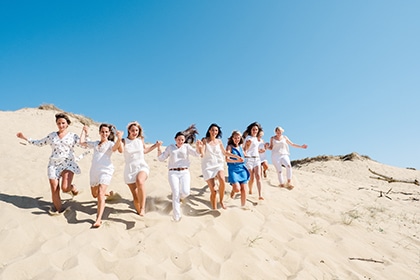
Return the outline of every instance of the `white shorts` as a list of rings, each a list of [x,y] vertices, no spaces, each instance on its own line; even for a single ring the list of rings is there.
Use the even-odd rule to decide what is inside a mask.
[[[246,160],[245,164],[248,170],[251,170],[258,166],[258,168],[261,164],[261,161],[259,157],[246,157],[245,156]]]

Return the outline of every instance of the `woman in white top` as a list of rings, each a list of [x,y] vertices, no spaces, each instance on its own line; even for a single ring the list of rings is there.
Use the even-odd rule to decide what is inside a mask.
[[[152,145],[153,146],[146,147],[144,141],[143,129],[138,122],[135,121],[128,124],[127,129],[128,137],[122,140],[121,151],[124,155],[125,162],[124,175],[124,181],[129,187],[133,197],[133,202],[135,209],[140,216],[145,216],[146,200],[146,194],[145,183],[149,175],[149,167],[145,160],[144,155],[155,149],[158,145],[159,141]]]
[[[246,166],[250,173],[257,183],[257,187],[259,196],[259,200],[263,200],[262,191],[261,166],[261,161],[259,155],[260,147],[260,143],[257,137],[260,130],[262,130],[261,125],[257,122],[252,122],[247,128],[243,135],[245,139],[244,144],[244,149],[246,162]],[[252,194],[252,183],[250,179],[249,186],[249,193]]]
[[[223,202],[225,189],[225,157],[230,156],[236,159],[240,159],[240,157],[231,153],[227,153],[220,138],[222,137],[221,127],[214,123],[209,126],[209,127],[206,133],[206,137],[202,139],[202,145],[200,151],[202,158],[202,171],[203,177],[210,189],[210,201],[212,209],[217,209],[216,192],[215,188],[216,178],[218,181],[219,201],[222,208],[227,209]]]
[[[261,171],[264,176],[265,179],[267,176],[266,171],[267,173],[268,167],[268,161],[266,155],[266,146],[268,146],[268,142],[266,144],[262,138],[264,136],[264,132],[261,128],[258,132],[257,137],[259,145],[258,144],[258,149],[261,166],[260,173],[260,177],[261,175]],[[254,180],[254,173],[252,173],[249,180],[249,184],[251,187],[251,194],[252,192],[252,188]]]
[[[274,165],[277,172],[279,181],[280,183],[280,187],[286,187],[289,189],[293,189],[293,185],[291,184],[292,174],[292,169],[290,160],[289,156],[290,154],[289,149],[289,145],[296,148],[300,148],[307,149],[307,144],[299,145],[295,144],[289,140],[288,136],[282,135],[285,130],[281,127],[275,127],[275,136],[270,137],[270,142],[268,147],[271,151],[272,164]],[[286,169],[287,175],[287,185],[285,185],[284,179],[282,175],[282,165],[284,165]]]
[[[120,149],[121,139],[124,132],[116,131],[114,126],[109,124],[101,124],[99,127],[100,140],[96,141],[87,141],[86,139],[88,127],[84,126],[82,134],[80,138],[80,142],[82,146],[90,148],[94,150],[90,172],[90,183],[92,196],[97,199],[98,204],[97,209],[97,215],[96,220],[92,227],[97,228],[101,226],[102,222],[102,217],[105,207],[105,197],[110,194],[107,192],[107,188],[110,184],[114,171],[114,167],[111,160],[112,153],[119,149]],[[115,137],[117,137],[117,141],[114,144]]]
[[[191,179],[189,169],[190,163],[189,156],[191,155],[196,157],[200,157],[199,149],[202,144],[201,141],[197,142],[196,150],[189,144],[184,144],[187,136],[182,132],[178,132],[175,136],[176,144],[172,144],[166,148],[162,154],[161,147],[162,142],[158,142],[158,161],[164,161],[169,157],[168,168],[168,179],[172,192],[173,221],[178,222],[181,218],[180,201],[186,198],[190,193],[190,185]]]
[[[269,167],[266,153],[266,149],[269,144],[264,142],[263,138],[264,134],[264,131],[261,129],[258,134],[257,137],[258,140],[260,144],[259,145],[259,155],[261,163],[262,172],[265,179],[267,176],[267,171]]]
[[[72,185],[74,174],[80,174],[81,172],[74,156],[74,145],[80,145],[80,139],[78,135],[68,131],[68,127],[71,123],[70,118],[64,113],[57,113],[55,117],[58,130],[50,133],[44,138],[40,140],[35,140],[28,138],[21,132],[17,132],[17,137],[22,139],[33,145],[39,146],[50,145],[52,150],[49,160],[47,171],[52,197],[52,201],[56,211],[61,212],[62,204],[60,194],[60,178],[61,180],[61,188],[63,192],[70,192],[76,196],[79,192],[74,185]]]

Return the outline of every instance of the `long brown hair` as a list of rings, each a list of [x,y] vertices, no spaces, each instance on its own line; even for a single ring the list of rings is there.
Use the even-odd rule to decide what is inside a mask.
[[[109,141],[113,141],[114,142],[116,137],[115,133],[116,131],[116,127],[114,125],[110,124],[102,123],[99,127],[99,132],[100,132],[102,127],[107,127],[110,131],[110,135],[109,133],[108,139]]]

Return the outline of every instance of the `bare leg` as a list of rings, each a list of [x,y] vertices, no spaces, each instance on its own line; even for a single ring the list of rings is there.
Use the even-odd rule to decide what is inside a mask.
[[[137,191],[137,187],[135,183],[131,183],[133,184],[128,184],[128,185],[133,197],[133,201],[134,207],[137,213],[139,214],[140,212],[140,205]]]
[[[62,205],[61,201],[59,184],[59,180],[55,179],[49,179],[50,186],[52,197],[52,201],[54,206],[56,210],[60,212],[61,210]]]
[[[207,180],[207,183],[210,189],[210,198],[211,208],[213,209],[217,209],[216,194],[215,187],[215,183],[214,178]]]
[[[68,170],[64,170],[61,174],[62,179],[62,183],[61,188],[63,192],[72,192],[74,196],[78,194],[78,191],[72,183],[73,177],[74,177],[74,173]]]
[[[241,198],[241,205],[242,207],[245,206],[246,202],[247,185],[246,183],[245,184],[241,184],[240,186]]]
[[[265,178],[267,177],[267,173],[266,172],[268,169],[268,165],[266,161],[265,160],[262,164],[262,169],[264,178]]]
[[[140,216],[144,216],[145,214],[146,199],[145,182],[147,178],[147,173],[143,171],[139,172],[136,179],[137,191],[138,198],[139,202],[139,210],[138,212]]]
[[[249,170],[250,174],[250,177],[248,185],[249,187],[249,194],[252,194],[252,190],[254,179],[254,170]]]
[[[253,170],[255,172],[253,172],[255,177],[256,183],[257,181],[257,186],[259,195],[259,199],[261,200],[265,199],[262,196],[262,189],[261,174],[261,170],[260,166],[256,166]]]
[[[102,216],[104,212],[105,206],[105,196],[107,185],[101,184],[98,187],[97,185],[98,190],[97,201],[98,199],[97,212],[97,217],[95,222],[93,225],[93,227],[98,227],[101,225],[102,221]]]
[[[225,185],[225,180],[224,171],[220,171],[217,173],[217,177],[219,184],[219,198],[220,204],[223,209],[226,209],[226,205],[225,207],[223,200],[224,199]]]

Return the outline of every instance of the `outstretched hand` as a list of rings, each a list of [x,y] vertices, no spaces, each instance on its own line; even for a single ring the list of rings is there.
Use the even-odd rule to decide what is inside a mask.
[[[23,134],[22,132],[18,132],[16,135],[17,137],[22,139],[26,139],[26,138]]]

